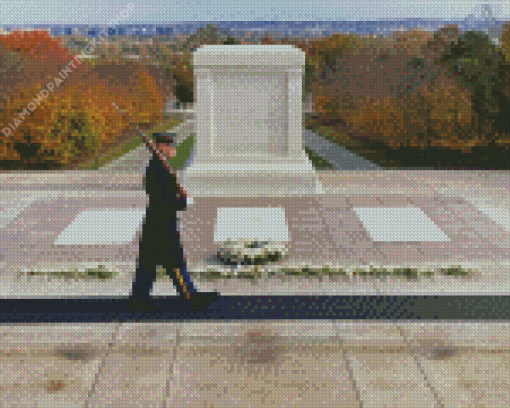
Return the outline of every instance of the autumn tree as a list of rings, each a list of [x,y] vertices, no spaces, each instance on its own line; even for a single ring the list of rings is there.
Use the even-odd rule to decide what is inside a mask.
[[[341,58],[347,50],[354,49],[360,46],[360,43],[354,35],[335,34],[325,39],[315,40],[311,41],[305,51],[306,56],[305,61],[304,89],[307,93],[312,92],[313,83],[321,83],[321,74],[325,68],[335,62],[337,58]]]
[[[140,72],[136,77],[136,84],[130,89],[113,89],[104,81],[96,81],[91,84],[65,84],[57,91],[52,93],[28,116],[22,122],[7,138],[4,134],[1,153],[4,160],[20,160],[27,163],[45,163],[49,162],[61,165],[73,163],[79,157],[92,155],[108,143],[113,143],[121,131],[131,128],[137,124],[154,123],[161,120],[163,100],[152,78],[146,72]],[[12,121],[33,99],[41,89],[36,86],[28,90],[21,89],[19,97],[14,93],[5,99],[7,113],[2,118]]]
[[[15,30],[6,35],[0,35],[0,43],[12,51],[27,55],[39,61],[54,61],[66,64],[70,62],[74,57],[71,51],[67,48],[63,46],[60,39],[52,37],[46,30],[25,31]]]
[[[391,97],[371,99],[364,97],[355,98],[347,93],[334,100],[330,100],[326,87],[317,87],[316,110],[321,117],[333,118],[325,121],[333,126],[334,137],[338,142],[353,147],[365,147],[372,143],[380,143],[392,149],[409,146],[423,149],[429,146],[429,139],[433,146],[445,146],[467,151],[480,140],[470,132],[472,123],[470,94],[459,89],[459,87],[437,83],[433,86],[428,86],[409,97],[404,106],[397,99]],[[472,137],[474,143],[464,140]]]
[[[457,25],[445,25],[435,32],[433,33],[432,38],[429,39],[425,45],[426,50],[430,52],[433,57],[435,57],[434,63],[439,64],[441,63],[440,57],[444,54],[445,49],[449,46],[460,36],[461,32]]]

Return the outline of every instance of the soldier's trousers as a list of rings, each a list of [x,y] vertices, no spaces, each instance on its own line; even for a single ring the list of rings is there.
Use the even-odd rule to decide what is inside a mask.
[[[150,297],[150,291],[156,278],[157,272],[157,266],[161,265],[166,270],[166,274],[172,278],[175,287],[180,296],[188,297],[185,295],[189,293],[197,292],[189,275],[186,268],[186,263],[183,258],[182,248],[169,252],[163,256],[156,257],[149,253],[153,251],[146,251],[141,244],[140,253],[137,262],[137,266],[135,279],[132,290],[132,297],[138,299],[146,299]],[[178,272],[174,271],[178,268]]]

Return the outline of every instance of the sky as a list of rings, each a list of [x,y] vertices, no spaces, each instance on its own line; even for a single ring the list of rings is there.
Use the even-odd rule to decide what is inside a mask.
[[[481,4],[490,4],[496,20],[510,20],[510,0],[485,3],[457,0],[390,0],[386,2],[378,0],[227,0],[78,0],[0,0],[0,25],[52,24],[80,24],[105,25],[142,23],[151,24],[170,22],[247,21],[363,21],[396,20],[410,18],[418,18],[448,20],[462,20],[470,14],[480,16]]]

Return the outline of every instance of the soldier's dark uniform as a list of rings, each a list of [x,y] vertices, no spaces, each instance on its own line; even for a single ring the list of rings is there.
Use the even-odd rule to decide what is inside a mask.
[[[149,205],[147,209],[140,242],[135,281],[133,285],[132,297],[136,299],[148,299],[151,288],[156,277],[156,268],[160,264],[171,277],[180,296],[187,298],[186,294],[197,292],[187,272],[180,240],[180,234],[177,228],[177,211],[182,211],[186,209],[186,196],[182,190],[178,188],[176,176],[167,170],[157,156],[154,153],[146,172],[145,183],[145,189],[149,197]],[[158,142],[169,142],[172,138],[166,139],[164,134],[157,137]],[[178,276],[174,271],[177,267],[180,272]]]

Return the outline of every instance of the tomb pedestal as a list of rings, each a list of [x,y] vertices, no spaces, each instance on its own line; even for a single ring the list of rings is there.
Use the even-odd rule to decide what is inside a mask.
[[[200,48],[193,55],[195,99],[194,120],[196,149],[193,162],[184,172],[182,182],[184,188],[192,197],[221,196],[241,197],[286,196],[322,193],[322,187],[304,150],[302,122],[302,88],[305,53],[289,45],[212,45]]]

